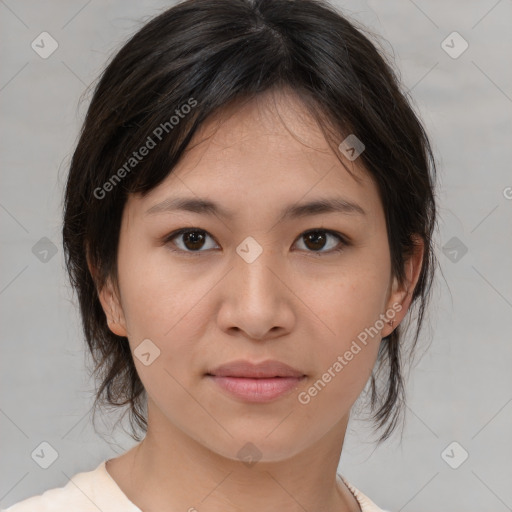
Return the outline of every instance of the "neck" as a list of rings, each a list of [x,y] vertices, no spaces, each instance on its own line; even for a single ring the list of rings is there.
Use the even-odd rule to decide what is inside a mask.
[[[144,440],[124,455],[111,461],[108,470],[130,500],[144,512],[167,510],[184,510],[192,512],[207,510],[213,512],[259,512],[271,509],[298,512],[306,510],[321,510],[327,512],[355,512],[361,509],[351,493],[336,475],[348,419],[337,425],[321,439],[304,450],[285,460],[269,461],[264,458],[255,462],[234,460],[222,456],[187,435],[167,420],[164,428],[149,428]],[[148,425],[163,424],[158,422],[148,421]]]

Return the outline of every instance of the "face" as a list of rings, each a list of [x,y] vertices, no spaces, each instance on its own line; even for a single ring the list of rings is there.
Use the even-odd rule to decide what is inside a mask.
[[[391,333],[390,319],[397,325],[408,308],[408,293],[392,277],[385,218],[377,188],[357,160],[340,162],[297,99],[288,94],[261,97],[244,106],[227,110],[203,125],[185,155],[167,179],[145,197],[130,195],[124,210],[118,252],[118,293],[108,284],[100,293],[111,330],[128,338],[138,372],[149,397],[149,430],[179,432],[218,454],[236,460],[240,449],[249,442],[256,446],[263,460],[274,461],[293,456],[341,429],[347,420],[351,407],[366,384],[375,362],[381,338]],[[418,264],[407,273],[413,282],[417,276]],[[292,369],[273,364],[252,366],[277,361]]]

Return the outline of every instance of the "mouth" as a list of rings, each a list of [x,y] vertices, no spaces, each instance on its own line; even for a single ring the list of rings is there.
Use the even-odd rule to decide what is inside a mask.
[[[204,375],[230,396],[246,402],[269,402],[285,395],[297,387],[306,376],[303,372],[278,361],[267,361],[257,364],[247,361],[239,360],[217,367]]]

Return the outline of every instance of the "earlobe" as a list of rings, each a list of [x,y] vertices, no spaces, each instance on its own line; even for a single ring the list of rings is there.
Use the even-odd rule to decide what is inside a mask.
[[[118,336],[127,337],[126,325],[124,315],[121,304],[110,278],[109,277],[99,291],[97,286],[98,296],[103,310],[106,316],[108,326],[111,331]],[[96,274],[96,269],[92,266],[88,259],[88,267],[95,283],[97,283]]]
[[[421,237],[414,235],[413,238],[415,246],[413,252],[407,259],[404,264],[404,280],[400,284],[395,276],[393,279],[392,291],[389,298],[387,306],[387,312],[392,310],[396,313],[387,323],[386,327],[383,331],[382,336],[385,337],[389,336],[394,330],[393,326],[396,328],[404,318],[411,304],[412,300],[413,292],[417,284],[422,269],[424,252],[424,242]]]
[[[110,278],[108,278],[107,281],[98,294],[101,304],[106,316],[109,329],[118,336],[126,337],[127,333],[124,316],[121,305]]]
[[[127,337],[127,333],[123,311],[116,294],[109,280],[108,281],[99,293],[99,298],[106,316],[109,329],[118,336]]]

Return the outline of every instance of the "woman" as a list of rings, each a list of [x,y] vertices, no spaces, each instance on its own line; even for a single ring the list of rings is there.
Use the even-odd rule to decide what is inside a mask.
[[[398,425],[403,397],[402,362],[405,339],[401,323],[414,306],[413,346],[420,331],[435,267],[431,238],[435,224],[434,178],[435,166],[428,139],[393,71],[366,36],[328,4],[313,0],[186,0],[147,23],[112,59],[97,85],[71,165],[66,191],[63,236],[70,277],[79,299],[86,340],[93,356],[99,384],[96,403],[128,407],[136,446],[120,456],[101,463],[96,469],[76,475],[67,485],[11,506],[10,512],[34,510],[213,511],[309,510],[374,512],[382,510],[336,472],[353,403],[367,387],[370,393],[370,409],[383,442]]]

